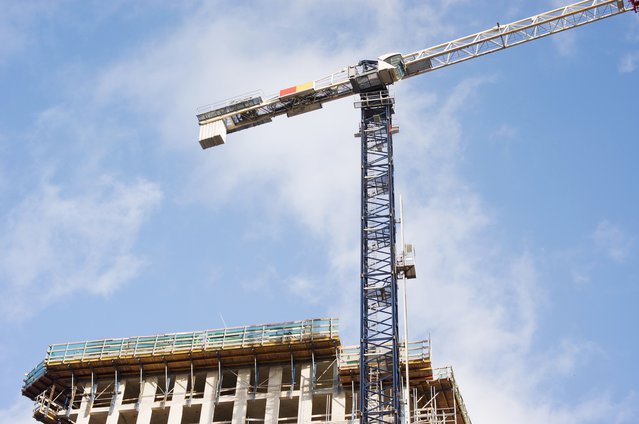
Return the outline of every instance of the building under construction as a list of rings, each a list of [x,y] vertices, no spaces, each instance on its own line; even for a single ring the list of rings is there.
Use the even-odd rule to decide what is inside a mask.
[[[321,109],[325,103],[356,95],[355,107],[362,111],[357,136],[361,142],[360,291],[360,347],[342,347],[335,318],[214,330],[51,345],[44,359],[26,378],[22,393],[35,401],[34,417],[48,424],[193,424],[230,423],[279,424],[317,422],[343,423],[361,419],[363,424],[418,423],[443,424],[471,424],[450,368],[432,369],[429,341],[401,344],[398,329],[398,280],[416,277],[408,243],[396,239],[393,137],[399,130],[392,120],[395,101],[388,88],[397,82],[628,12],[639,11],[639,0],[581,0],[568,5],[504,25],[497,24],[481,32],[407,54],[391,53],[358,62],[322,78],[286,88],[264,98],[259,92],[240,96],[202,110],[197,116],[200,128],[199,141],[203,149],[224,144],[228,134],[265,124],[282,115],[291,117]]]
[[[345,347],[340,344],[337,319],[314,319],[301,321],[159,335],[100,340],[50,345],[44,360],[26,376],[22,393],[35,402],[34,416],[38,421],[49,424],[241,424],[280,424],[318,422],[343,423],[358,420],[359,347]],[[451,368],[432,368],[429,340],[411,343],[401,347],[402,356],[407,355],[409,375],[411,422],[437,424],[471,424]]]

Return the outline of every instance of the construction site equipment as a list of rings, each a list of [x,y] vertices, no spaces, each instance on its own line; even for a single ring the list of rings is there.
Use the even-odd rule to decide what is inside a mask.
[[[362,111],[358,135],[361,139],[361,269],[360,405],[362,423],[398,422],[400,417],[400,388],[397,283],[398,274],[408,271],[405,251],[400,256],[403,261],[397,262],[395,227],[396,222],[393,171],[393,154],[392,135],[399,130],[392,122],[394,100],[387,90],[393,83],[600,20],[639,8],[639,0],[630,0],[627,8],[623,0],[585,0],[505,25],[500,24],[481,32],[409,54],[390,53],[373,60],[363,60],[326,77],[280,90],[278,94],[265,98],[257,93],[238,97],[200,111],[197,116],[200,128],[199,141],[203,149],[225,143],[227,134],[271,122],[273,118],[285,114],[289,117],[320,109],[324,103],[357,94],[355,106]]]

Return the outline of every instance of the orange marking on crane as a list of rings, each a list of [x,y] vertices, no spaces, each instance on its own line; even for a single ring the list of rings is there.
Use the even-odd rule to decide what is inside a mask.
[[[279,96],[282,97],[291,94],[295,93],[297,90],[297,86],[293,86],[285,89],[280,90]]]

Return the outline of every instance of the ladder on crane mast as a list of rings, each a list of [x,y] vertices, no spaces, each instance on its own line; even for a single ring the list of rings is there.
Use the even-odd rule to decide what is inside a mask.
[[[285,114],[290,117],[320,109],[324,103],[359,94],[354,106],[362,110],[358,136],[361,140],[361,204],[360,379],[359,411],[361,423],[398,423],[402,417],[400,372],[397,285],[398,276],[414,277],[414,263],[407,265],[405,245],[397,256],[392,137],[398,130],[392,123],[394,99],[389,95],[388,87],[396,82],[574,28],[633,10],[639,11],[639,0],[628,0],[628,8],[622,0],[584,0],[505,25],[497,25],[484,31],[409,54],[387,54],[375,60],[364,60],[321,79],[280,90],[279,94],[264,98],[256,92],[200,109],[197,115],[200,128],[199,141],[203,149],[224,144],[228,134],[271,122],[273,118]]]

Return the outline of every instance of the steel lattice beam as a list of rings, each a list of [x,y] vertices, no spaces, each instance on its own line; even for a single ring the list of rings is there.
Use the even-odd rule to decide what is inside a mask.
[[[499,25],[487,30],[403,56],[407,69],[406,78],[418,75],[521,44],[623,13],[628,10],[625,6],[623,0],[586,0],[560,8],[504,25]]]

